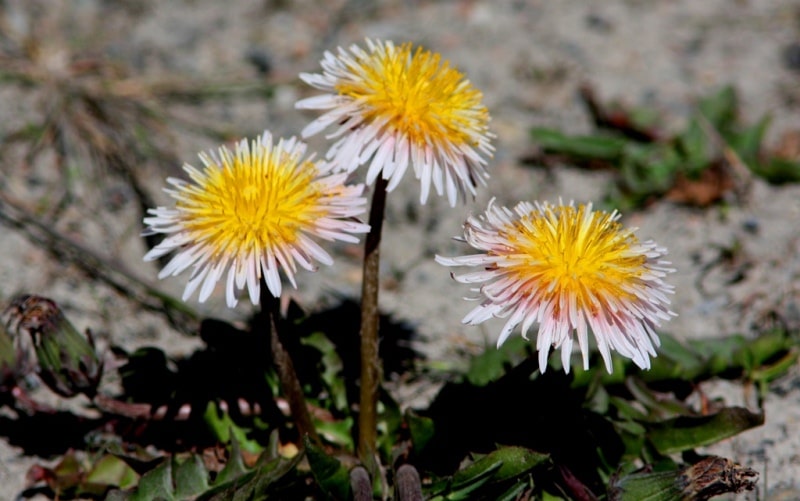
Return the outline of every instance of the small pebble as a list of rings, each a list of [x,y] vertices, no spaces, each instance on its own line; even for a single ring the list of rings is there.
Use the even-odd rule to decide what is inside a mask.
[[[586,24],[588,28],[599,33],[606,34],[612,31],[613,27],[611,23],[607,20],[599,15],[591,13],[586,16]]]
[[[757,234],[760,228],[760,224],[758,220],[754,218],[747,218],[742,223],[742,227],[747,233],[752,234]]]
[[[800,72],[800,42],[795,42],[784,47],[783,54],[783,61],[786,68],[796,72]]]
[[[264,50],[257,48],[251,48],[246,51],[245,56],[246,61],[252,65],[260,74],[265,75],[269,74],[272,69],[272,62],[270,57]]]

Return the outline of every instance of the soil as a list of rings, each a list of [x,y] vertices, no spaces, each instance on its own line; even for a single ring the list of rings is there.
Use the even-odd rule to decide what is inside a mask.
[[[197,152],[268,129],[278,136],[295,136],[314,115],[293,109],[295,100],[316,93],[296,78],[299,71],[318,71],[323,52],[371,38],[419,43],[442,54],[482,90],[497,139],[490,183],[474,201],[453,208],[437,197],[420,207],[418,185],[410,176],[390,195],[382,252],[381,309],[417,329],[416,348],[431,358],[458,365],[467,354],[491,348],[502,324],[465,327],[459,322],[470,306],[460,299],[467,293],[432,256],[465,254],[463,245],[453,240],[467,215],[484,210],[490,197],[507,206],[522,200],[600,201],[607,191],[612,174],[563,164],[548,169],[522,162],[536,152],[528,131],[535,126],[549,126],[571,133],[591,132],[593,123],[578,91],[589,84],[601,101],[660,110],[659,131],[679,131],[698,99],[730,83],[741,101],[741,120],[752,124],[768,113],[772,120],[764,144],[774,149],[785,133],[800,130],[800,3],[790,0],[609,0],[605,2],[491,1],[236,0],[122,1],[83,0],[78,2],[7,0],[1,4],[3,67],[17,70],[15,47],[27,47],[34,56],[33,84],[9,80],[0,85],[0,138],[42,118],[57,86],[87,78],[75,68],[111,61],[101,78],[123,81],[114,95],[140,97],[168,117],[162,129],[147,129],[170,155],[138,158],[136,179],[157,205],[170,202],[162,190],[166,175],[179,175],[181,162],[198,165]],[[180,298],[186,277],[157,281],[158,265],[141,260],[146,251],[136,194],[125,180],[90,165],[64,163],[51,153],[28,158],[19,140],[0,155],[0,300],[25,292],[54,298],[79,329],[91,328],[101,348],[155,345],[176,356],[189,353],[200,343],[123,291],[140,281]],[[664,244],[677,271],[668,280],[677,287],[672,309],[679,314],[665,329],[681,339],[753,335],[776,316],[795,330],[800,324],[800,185],[775,186],[753,177],[742,194],[728,194],[723,202],[700,208],[662,200],[623,214],[625,224],[638,227],[637,236]],[[800,499],[800,368],[795,367],[774,385],[764,402],[767,424],[700,451],[722,455],[760,471],[759,491],[739,498]],[[298,276],[300,288],[290,293],[307,308],[320,308],[360,293],[359,247],[339,245],[334,266]],[[26,473],[33,463],[47,463],[54,458],[29,455],[0,429],[0,499],[13,499],[26,487]],[[247,303],[228,310],[220,287],[206,304],[189,303],[199,313],[239,322],[253,312]],[[717,382],[704,387],[706,395],[732,405],[752,405],[752,391],[730,383]],[[52,252],[46,233],[9,206],[8,201],[86,251]],[[112,269],[124,272],[121,289],[102,273],[87,274],[87,255],[101,256]],[[32,396],[55,405],[81,409],[85,401],[55,400],[41,387]],[[408,405],[430,396],[435,388],[396,391]],[[311,138],[309,146],[323,152],[324,138]],[[736,247],[735,260],[722,260],[722,252]],[[121,127],[135,114],[120,110]]]

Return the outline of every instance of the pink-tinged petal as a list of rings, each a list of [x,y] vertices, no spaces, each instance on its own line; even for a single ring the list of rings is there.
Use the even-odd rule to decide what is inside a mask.
[[[468,218],[464,225],[464,241],[483,253],[454,257],[435,256],[436,262],[446,266],[479,267],[479,271],[451,275],[457,282],[481,285],[478,298],[483,302],[463,319],[465,323],[478,324],[491,318],[507,318],[498,338],[499,347],[518,326],[526,340],[529,329],[538,324],[536,344],[541,372],[545,370],[551,349],[560,350],[563,369],[568,372],[576,337],[584,368],[589,364],[589,331],[593,336],[607,371],[612,371],[612,351],[632,360],[639,368],[648,369],[660,343],[655,328],[675,315],[669,308],[667,297],[674,289],[661,279],[673,270],[662,258],[667,251],[650,241],[640,243],[633,234],[618,223],[619,214],[592,210],[591,205],[581,206],[520,203],[512,210],[496,206],[493,199],[484,214]]]

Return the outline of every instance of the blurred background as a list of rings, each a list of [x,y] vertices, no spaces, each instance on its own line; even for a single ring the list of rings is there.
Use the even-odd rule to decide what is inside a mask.
[[[737,100],[726,123],[758,127],[757,156],[800,161],[800,2],[787,0],[515,1],[186,0],[165,2],[150,0],[0,1],[0,301],[25,292],[54,298],[80,330],[91,328],[100,347],[155,345],[178,357],[198,347],[197,318],[212,316],[239,323],[254,311],[243,301],[236,310],[226,309],[221,288],[206,304],[171,302],[159,294],[180,298],[187,276],[157,281],[158,264],[141,261],[151,242],[140,236],[145,209],[170,202],[162,191],[167,176],[182,176],[181,164],[200,165],[196,153],[270,130],[277,136],[295,136],[314,115],[293,109],[296,100],[316,93],[297,78],[298,72],[317,72],[323,53],[371,38],[420,44],[443,55],[483,92],[497,139],[489,186],[473,202],[453,208],[437,197],[419,206],[419,185],[410,175],[390,197],[383,244],[381,305],[385,312],[416,330],[415,348],[433,359],[453,365],[495,343],[500,324],[465,328],[459,322],[470,306],[460,299],[468,292],[449,279],[449,271],[433,263],[433,254],[462,255],[466,249],[454,240],[466,215],[483,211],[491,197],[508,206],[522,200],[574,200],[622,210],[625,223],[639,228],[637,234],[668,247],[676,272],[674,310],[680,315],[667,326],[678,339],[755,333],[774,322],[800,327],[800,192],[793,172],[764,175],[746,167],[741,150],[726,147],[724,131],[703,129],[697,133],[725,162],[722,175],[689,185],[674,184],[631,196],[631,186],[621,186],[611,158],[580,158],[530,132],[544,128],[568,135],[588,135],[598,130],[598,119],[620,112],[658,140],[690,131],[697,104],[729,87]],[[795,368],[766,403],[767,424],[714,447],[716,452],[762,470],[776,493],[795,485],[800,445],[800,372]],[[291,294],[304,308],[314,310],[359,297],[361,247],[339,245],[335,266],[298,276],[299,289]],[[31,460],[0,431],[0,498],[7,499],[22,490]],[[405,404],[432,394],[436,384],[395,389]],[[747,398],[718,383],[714,390],[730,403]],[[322,156],[327,144],[322,136],[308,142]]]

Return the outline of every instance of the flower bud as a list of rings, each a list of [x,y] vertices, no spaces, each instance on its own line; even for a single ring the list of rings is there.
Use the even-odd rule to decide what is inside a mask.
[[[54,301],[40,296],[22,295],[14,299],[7,311],[11,312],[11,318],[7,325],[14,325],[14,329],[18,334],[25,330],[31,337],[38,362],[38,373],[40,378],[51,390],[65,397],[72,397],[82,392],[91,398],[95,395],[102,373],[102,365],[94,350],[94,343],[90,333],[82,334],[72,325]]]
[[[728,459],[716,456],[708,456],[697,463],[678,470],[646,473],[635,473],[622,477],[615,477],[611,480],[608,499],[612,501],[631,501],[645,499],[664,501],[704,501],[721,494],[730,493],[739,493],[745,490],[750,491],[754,489],[758,478],[758,472],[747,467],[742,466]]]
[[[13,335],[7,328],[5,324],[0,323],[0,394],[10,391],[17,383],[19,379],[29,372],[31,368],[29,352],[18,337]]]

